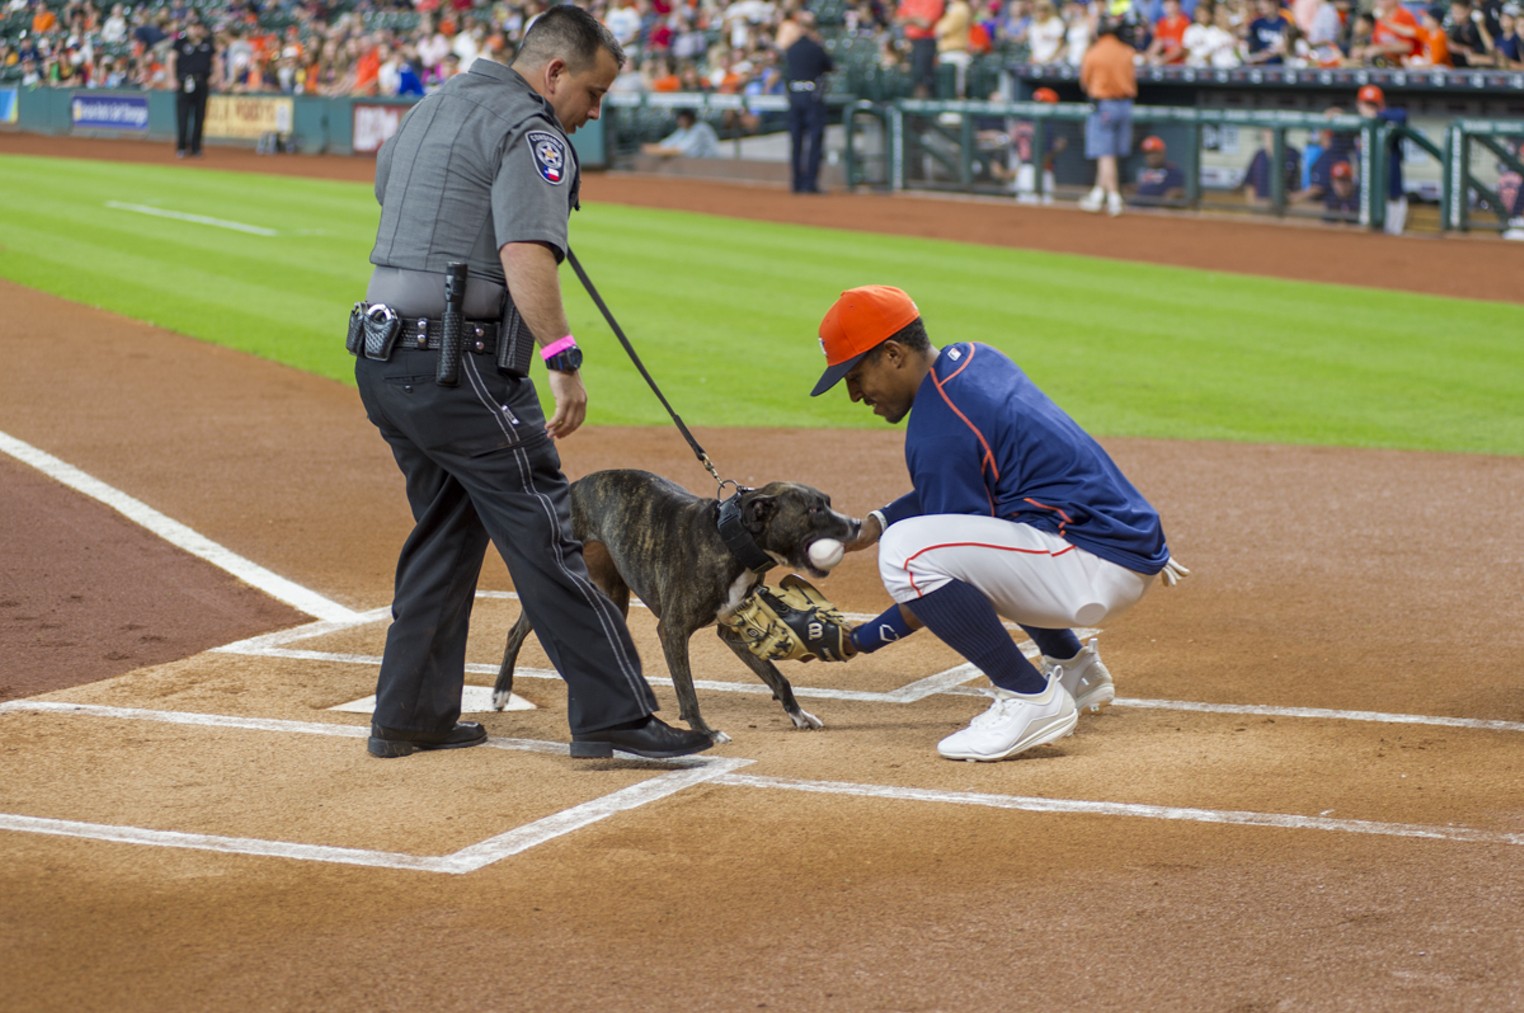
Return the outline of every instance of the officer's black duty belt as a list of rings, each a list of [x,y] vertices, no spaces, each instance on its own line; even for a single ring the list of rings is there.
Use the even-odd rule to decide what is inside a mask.
[[[443,332],[443,321],[439,319],[402,317],[403,325],[398,344],[411,348],[423,350],[439,350]],[[479,321],[465,320],[462,326],[462,349],[479,354],[492,354],[496,351],[499,326],[499,321]]]
[[[362,351],[369,358],[386,360],[394,347],[436,351],[441,348],[444,328],[443,318],[407,317],[397,314],[384,304],[357,303],[351,317],[350,351],[359,355]],[[498,320],[465,320],[462,326],[462,350],[483,355],[495,354],[501,325]]]

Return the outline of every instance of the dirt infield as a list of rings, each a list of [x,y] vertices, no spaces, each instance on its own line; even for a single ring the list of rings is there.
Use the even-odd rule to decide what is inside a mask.
[[[1003,765],[949,764],[931,747],[981,706],[967,679],[914,689],[960,662],[925,636],[847,666],[796,666],[788,673],[826,730],[800,734],[710,637],[694,638],[704,712],[736,741],[709,754],[719,765],[573,764],[545,743],[565,742],[565,696],[555,679],[530,675],[518,688],[539,709],[485,718],[499,748],[373,762],[362,751],[364,716],[327,709],[371,693],[396,550],[409,527],[399,479],[350,388],[2,283],[11,373],[0,428],[329,601],[341,620],[283,635],[308,620],[21,464],[0,455],[2,649],[0,718],[0,965],[7,968],[6,1009],[1036,1009],[1496,1009],[1524,1007],[1524,813],[1520,801],[1524,634],[1518,622],[1524,459],[1121,439],[1105,444],[1163,514],[1174,552],[1197,572],[1177,590],[1158,589],[1101,637],[1124,700],[1059,745]],[[587,198],[876,227],[1240,270],[1437,291],[1517,299],[1518,252],[1498,242],[1410,240],[1141,216],[1106,223],[1061,210],[849,196],[803,199],[757,188],[596,177]],[[786,476],[827,488],[841,508],[862,513],[902,490],[900,431],[856,433],[851,473],[817,454],[806,431],[696,430],[707,448],[748,483]],[[673,432],[589,426],[561,447],[569,473],[636,464],[707,492],[707,479]],[[489,562],[475,620],[468,682],[482,686],[517,607],[501,564]],[[845,609],[865,613],[884,603],[869,558],[852,557],[825,586]],[[364,174],[359,160],[259,158],[212,150],[210,167]],[[28,336],[57,332],[133,349],[101,371]],[[156,148],[48,142],[48,152],[172,159]],[[651,675],[662,675],[653,622],[637,610],[631,624]],[[3,134],[0,155],[35,145]]]

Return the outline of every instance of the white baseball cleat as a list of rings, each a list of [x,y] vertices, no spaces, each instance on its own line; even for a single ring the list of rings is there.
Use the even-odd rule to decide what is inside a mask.
[[[1051,678],[1044,693],[1034,695],[1020,694],[998,688],[986,692],[995,699],[989,709],[972,719],[969,727],[943,739],[938,745],[938,754],[947,759],[988,762],[1007,759],[1031,748],[1053,742],[1072,733],[1079,716],[1073,699],[1058,678]]]
[[[1044,655],[1042,659],[1044,674],[1051,678],[1057,677],[1075,700],[1078,710],[1096,712],[1114,700],[1115,692],[1112,676],[1100,658],[1096,639],[1092,638],[1077,655],[1069,659],[1057,659]]]

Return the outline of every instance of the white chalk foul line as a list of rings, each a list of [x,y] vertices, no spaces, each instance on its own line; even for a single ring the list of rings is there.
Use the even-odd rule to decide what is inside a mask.
[[[898,800],[981,806],[1044,813],[1085,814],[1290,829],[1304,829],[1476,843],[1524,845],[1524,834],[1463,827],[1444,827],[1268,813],[1126,803],[944,791],[891,786],[779,778],[729,773],[714,779],[713,784]]]
[[[276,230],[244,223],[184,212],[174,211],[147,205],[129,203],[110,200],[103,204],[109,208],[191,223],[216,227],[262,237],[275,237],[279,235]]]
[[[1326,831],[1487,844],[1524,845],[1524,833],[1258,812],[953,791],[843,782],[769,777],[734,773],[752,760],[692,757],[674,761],[638,761],[680,768],[439,857],[157,830],[0,814],[0,829],[153,845],[457,874],[471,872],[603,819],[668,796],[699,783],[883,799],[980,806],[1033,812],[1130,817],[1172,821]],[[0,712],[59,713],[178,724],[357,738],[367,735],[367,728],[358,726],[41,701],[21,700],[0,704]],[[500,748],[565,756],[565,744],[536,740],[493,738],[487,744]]]
[[[1131,708],[1226,714],[1418,725],[1513,732],[1524,732],[1524,723],[1501,720],[1299,707],[1241,704],[1222,704],[1162,699],[1118,698],[1113,701],[1113,706]]]
[[[321,620],[240,640],[211,649],[215,653],[225,653],[258,656],[282,647],[287,644],[346,630],[369,623],[389,618],[391,613],[391,606],[384,606],[361,613],[355,613],[351,619],[333,621]]]
[[[1329,709],[1118,697],[1111,706],[1121,708],[1429,726],[1524,733],[1524,723],[1490,719]],[[983,696],[984,691],[962,685],[981,674],[975,666],[965,664],[934,674],[891,691],[884,692],[793,686],[796,697],[859,702],[909,704],[937,694]],[[243,655],[379,667],[380,656],[280,647],[246,647],[241,644],[222,647],[215,650]],[[763,684],[694,679],[694,687],[711,691],[768,696],[772,691]],[[560,677],[555,670],[519,667],[514,676],[557,681]],[[485,663],[468,663],[464,669],[470,674],[496,676],[499,666]],[[648,681],[655,685],[672,686],[672,679],[649,676]]]
[[[0,830],[71,837],[110,842],[292,859],[321,862],[419,871],[446,872],[442,858],[268,840],[187,833],[134,827],[0,814]]]
[[[458,851],[442,860],[448,867],[440,870],[459,874],[471,872],[621,812],[627,811],[667,797],[694,785],[717,779],[755,761],[737,758],[707,760],[688,769],[666,773],[541,819]]]
[[[0,813],[0,830],[70,837],[113,842],[405,870],[455,874],[470,873],[617,814],[663,799],[684,789],[734,771],[753,762],[747,759],[689,757],[670,760],[648,760],[619,752],[620,761],[676,768],[440,857],[239,837],[229,837]],[[358,738],[367,737],[368,727],[42,701],[21,700],[0,704],[0,713],[41,712],[250,730]],[[560,756],[568,755],[565,743],[493,737],[485,744],[492,747]]]
[[[247,584],[316,618],[332,622],[351,623],[358,621],[359,614],[316,592],[295,583],[214,542],[187,526],[170,518],[139,500],[91,476],[79,469],[6,433],[0,432],[0,451],[42,472],[57,481],[111,508],[174,546],[219,568]]]

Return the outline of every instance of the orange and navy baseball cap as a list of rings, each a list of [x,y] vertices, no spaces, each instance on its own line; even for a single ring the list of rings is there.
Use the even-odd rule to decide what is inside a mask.
[[[1035,90],[1032,94],[1032,100],[1037,102],[1046,103],[1059,103],[1060,100],[1058,94],[1054,89],[1047,87],[1042,87]]]
[[[1157,136],[1148,136],[1140,144],[1141,149],[1145,152],[1162,152],[1166,150],[1165,142]]]
[[[1329,171],[1332,178],[1343,179],[1350,179],[1353,175],[1352,167],[1348,161],[1340,161],[1333,164]]]
[[[1380,86],[1369,84],[1360,88],[1357,94],[1357,102],[1373,104],[1379,106],[1385,106],[1384,94]]]
[[[885,340],[920,317],[920,313],[914,301],[902,289],[881,285],[868,285],[845,291],[826,313],[819,330],[819,340],[828,365],[810,395],[819,396],[835,386],[862,358]]]

